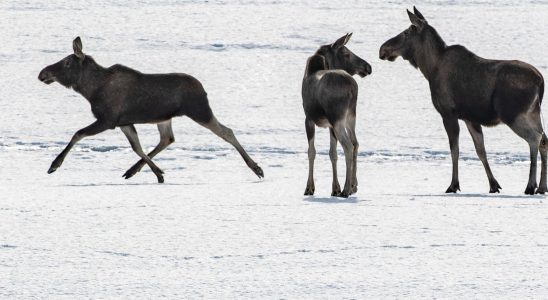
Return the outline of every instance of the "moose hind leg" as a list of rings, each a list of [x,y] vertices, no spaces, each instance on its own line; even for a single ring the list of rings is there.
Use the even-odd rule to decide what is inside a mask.
[[[141,147],[136,129],[135,129],[134,125],[128,125],[122,126],[120,128],[127,138],[132,148],[137,154],[139,156],[147,163],[153,172],[156,176],[159,183],[163,183],[164,181],[163,175],[163,171],[153,163],[151,159],[144,153]]]
[[[501,188],[491,171],[487,158],[484,144],[484,140],[481,125],[477,123],[474,123],[467,121],[466,122],[467,127],[472,137],[477,154],[484,167],[489,181],[490,187],[490,193],[499,193]]]
[[[527,186],[525,190],[525,194],[533,195],[537,186],[536,176],[537,168],[537,161],[539,149],[539,144],[541,140],[542,136],[541,131],[537,130],[536,126],[532,126],[530,123],[530,116],[523,114],[515,119],[513,123],[508,126],[519,136],[524,139],[528,143],[530,150],[530,169],[528,182]]]
[[[329,129],[330,133],[330,143],[329,156],[331,161],[333,174],[332,191],[332,196],[340,196],[341,192],[340,185],[338,180],[337,169],[337,159],[338,161],[337,152],[337,139],[334,130],[331,128]]]
[[[541,140],[539,144],[539,148],[541,156],[541,172],[540,185],[536,192],[536,193],[540,194],[544,194],[548,191],[547,186],[547,161],[548,143],[548,139],[545,133],[543,133],[542,136]]]
[[[263,178],[264,176],[263,170],[259,167],[257,163],[253,161],[237,140],[232,130],[222,124],[213,116],[207,123],[198,123],[207,128],[227,142],[234,146],[240,154],[249,168],[260,178]]]
[[[353,161],[352,174],[353,178],[352,193],[353,194],[357,192],[358,183],[357,178],[357,158],[359,146],[356,135],[355,131],[356,117],[354,113],[354,115],[350,115],[349,114],[347,124],[348,122],[348,130],[349,136],[353,145],[353,153],[352,157]]]
[[[170,120],[157,124],[160,135],[160,142],[147,156],[151,159],[166,148],[175,141],[173,133],[172,128],[171,120]],[[141,159],[123,174],[124,179],[128,179],[132,177],[141,170],[146,163],[145,159]]]
[[[346,164],[346,178],[344,187],[341,193],[341,197],[347,198],[352,192],[353,176],[352,178],[353,157],[352,159],[353,151],[353,145],[349,136],[346,130],[346,125],[344,121],[340,121],[335,124],[334,129],[337,138],[340,142],[343,148],[345,156]]]

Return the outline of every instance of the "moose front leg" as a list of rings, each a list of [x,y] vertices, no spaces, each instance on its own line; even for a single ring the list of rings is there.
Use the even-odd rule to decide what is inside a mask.
[[[154,164],[150,158],[144,152],[140,144],[137,132],[134,125],[128,125],[124,126],[120,126],[120,128],[127,138],[134,152],[146,162],[156,176],[159,184],[164,182],[163,171],[159,167]]]
[[[448,136],[451,153],[452,163],[452,180],[450,185],[446,191],[446,193],[455,193],[460,190],[458,175],[458,169],[459,147],[459,132],[460,130],[457,118],[444,118],[443,120],[444,126]]]
[[[86,137],[95,135],[113,127],[109,124],[98,120],[86,127],[77,131],[73,136],[70,142],[65,148],[56,158],[52,163],[48,171],[48,174],[55,172],[62,164],[65,158],[75,144],[82,139]]]
[[[174,135],[172,130],[171,121],[170,120],[157,124],[160,135],[160,142],[151,152],[146,155],[151,159],[166,148],[175,141]],[[123,177],[126,179],[133,177],[136,173],[140,171],[141,169],[146,163],[145,159],[141,159],[124,173]]]

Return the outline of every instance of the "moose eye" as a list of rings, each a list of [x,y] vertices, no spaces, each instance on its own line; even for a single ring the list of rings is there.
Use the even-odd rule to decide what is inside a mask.
[[[63,65],[64,65],[65,68],[69,67],[71,63],[70,60],[65,60]]]

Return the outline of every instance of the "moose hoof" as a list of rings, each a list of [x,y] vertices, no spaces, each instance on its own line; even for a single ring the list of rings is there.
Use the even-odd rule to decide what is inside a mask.
[[[500,193],[501,188],[502,189],[500,185],[499,185],[497,181],[495,181],[491,184],[490,185],[490,189],[489,193]]]
[[[542,187],[539,187],[536,191],[535,193],[537,194],[541,194],[544,195],[548,190],[546,186]]]
[[[161,175],[157,177],[158,181],[158,183],[164,183],[164,177]]]
[[[528,185],[525,190],[525,194],[529,195],[533,195],[535,194],[535,190],[537,186],[536,184],[532,185]]]
[[[50,167],[47,172],[49,174],[53,173],[54,172],[60,167],[62,163],[62,159],[58,159],[60,158],[58,156],[52,163],[50,166]]]
[[[264,173],[262,169],[262,168],[257,165],[255,165],[255,166],[251,168],[254,173],[260,178],[264,178]]]
[[[350,196],[350,191],[343,190],[338,196],[338,197],[347,198]]]
[[[445,193],[457,193],[455,192],[460,191],[460,187],[459,183],[455,183],[457,184],[451,184],[448,188]]]
[[[353,186],[351,190],[351,194],[353,194],[357,193],[358,189],[357,186]]]
[[[313,195],[315,190],[314,186],[307,186],[304,193],[305,196],[312,195]]]
[[[124,173],[125,174],[121,177],[125,177],[123,178],[128,179],[134,176],[139,171],[138,168],[133,167],[129,169]]]
[[[337,197],[338,196],[341,194],[341,190],[339,185],[337,184],[332,187],[332,191],[331,196]]]
[[[130,173],[128,170],[122,177],[126,179],[126,180],[129,179],[135,175],[135,173]]]

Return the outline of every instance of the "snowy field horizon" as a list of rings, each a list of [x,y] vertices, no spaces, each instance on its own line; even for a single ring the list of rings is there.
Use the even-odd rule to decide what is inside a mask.
[[[441,118],[432,105],[428,84],[420,72],[401,59],[393,63],[378,60],[380,44],[410,26],[406,11],[416,5],[448,44],[461,44],[483,58],[524,60],[548,76],[546,30],[548,26],[548,2],[544,1],[286,1],[29,1],[0,1],[0,24],[5,28],[0,55],[2,86],[0,90],[0,163],[0,298],[274,298],[278,299],[461,298],[548,298],[548,209],[544,195],[524,196],[529,168],[528,145],[505,125],[484,129],[488,160],[502,190],[500,194],[489,194],[489,184],[465,126],[461,122],[459,174],[462,193],[444,194],[452,175],[448,143]],[[183,72],[198,78],[206,89],[212,110],[220,121],[230,127],[249,154],[263,169],[266,177],[259,181],[231,146],[186,117],[173,119],[175,142],[153,160],[165,171],[165,183],[159,185],[148,167],[127,181],[121,175],[138,160],[120,129],[113,130],[79,141],[57,172],[47,175],[48,166],[77,130],[95,121],[85,98],[57,84],[45,85],[36,78],[41,69],[72,53],[72,40],[80,35],[84,51],[105,67],[120,63],[145,73]],[[358,156],[359,192],[347,199],[332,197],[328,130],[316,129],[315,196],[303,196],[308,172],[307,149],[301,94],[301,83],[307,58],[321,45],[332,42],[348,32],[354,33],[347,47],[372,65],[373,73],[365,78],[354,77],[359,85],[356,132],[361,146]],[[159,140],[156,125],[136,125],[144,149],[151,150]],[[344,183],[344,159],[339,145],[339,180]]]

